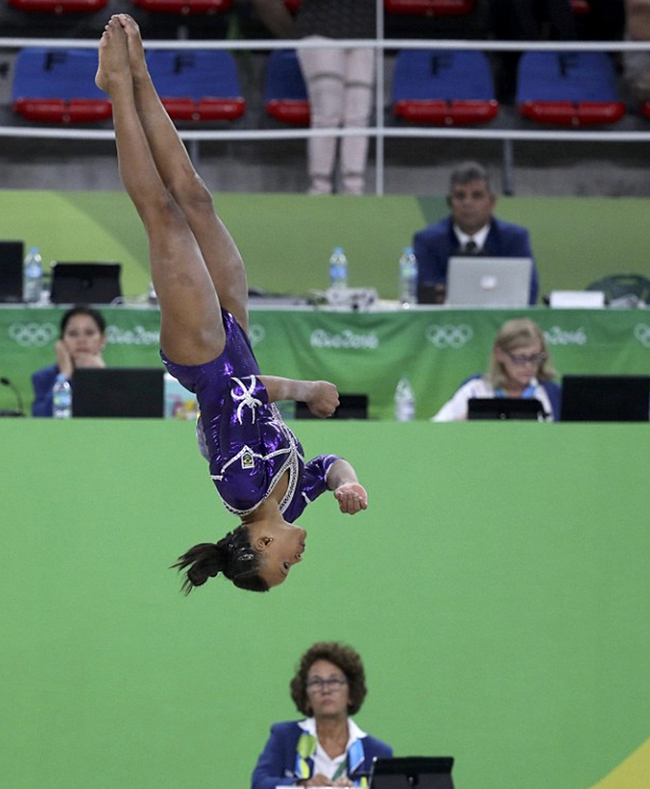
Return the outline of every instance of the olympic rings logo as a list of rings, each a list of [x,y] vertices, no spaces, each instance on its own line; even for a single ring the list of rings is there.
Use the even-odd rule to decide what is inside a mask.
[[[21,347],[42,347],[47,345],[57,336],[58,332],[57,327],[51,323],[41,323],[32,322],[30,323],[16,323],[10,324],[8,331],[9,337]]]
[[[439,349],[451,348],[454,349],[459,349],[465,346],[473,337],[474,331],[468,324],[452,325],[445,325],[431,324],[426,328],[425,333],[426,340]]]
[[[650,325],[638,323],[634,328],[634,335],[637,340],[646,348],[650,348]]]
[[[249,338],[253,347],[262,342],[265,338],[266,333],[264,327],[258,324],[254,324],[249,327]]]

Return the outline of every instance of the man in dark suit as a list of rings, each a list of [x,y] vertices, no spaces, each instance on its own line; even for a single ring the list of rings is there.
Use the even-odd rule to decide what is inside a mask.
[[[455,168],[451,175],[448,201],[451,211],[450,216],[416,233],[413,238],[413,247],[418,265],[418,285],[432,286],[435,292],[434,301],[441,304],[445,301],[448,260],[451,256],[473,254],[495,257],[533,257],[528,232],[525,228],[500,220],[493,216],[496,197],[491,190],[487,174],[482,166],[474,162],[467,162]],[[538,293],[538,275],[533,261],[529,303],[535,305]]]

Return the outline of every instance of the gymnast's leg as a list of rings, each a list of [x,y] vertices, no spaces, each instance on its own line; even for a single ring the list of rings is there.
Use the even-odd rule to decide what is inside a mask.
[[[200,364],[211,360],[221,353],[226,343],[219,302],[196,240],[184,214],[162,181],[136,110],[127,47],[127,36],[115,15],[107,24],[99,46],[99,68],[95,82],[111,97],[119,167],[124,186],[141,218],[148,236],[152,279],[161,307],[161,349],[173,361],[180,364]],[[175,151],[170,149],[169,156],[174,157]]]
[[[126,33],[134,90],[135,105],[157,169],[163,182],[184,214],[197,241],[222,306],[232,313],[244,330],[248,331],[247,297],[248,291],[244,265],[236,246],[227,230],[215,212],[213,198],[194,168],[183,143],[156,92],[147,69],[139,28],[128,14],[119,14],[118,18]]]

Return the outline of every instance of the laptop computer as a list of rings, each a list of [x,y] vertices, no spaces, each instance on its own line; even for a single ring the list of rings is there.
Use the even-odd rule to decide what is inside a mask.
[[[338,419],[368,419],[368,395],[364,394],[339,394],[340,403],[331,418]],[[313,419],[317,418],[310,412],[306,403],[296,401],[295,406],[295,419]]]
[[[52,275],[50,299],[53,304],[109,304],[122,296],[120,281],[121,263],[78,263],[58,262],[52,265]]]
[[[19,303],[23,301],[23,275],[24,241],[0,241],[0,303]]]
[[[544,421],[546,415],[542,404],[537,398],[470,398],[468,402],[468,420],[502,420],[511,419]]]
[[[451,256],[448,261],[446,305],[461,307],[499,307],[520,308],[528,306],[532,271],[532,258],[518,258],[490,257],[479,255],[471,256]]]
[[[561,421],[626,421],[645,422],[649,421],[650,398],[650,376],[640,375],[564,375],[562,381],[561,404]]]
[[[100,369],[94,368],[82,368],[75,370],[72,380],[72,417],[102,417],[162,418],[164,413],[164,391],[163,382],[164,370],[160,368],[130,368],[109,367]]]
[[[454,789],[453,780],[451,774],[454,762],[453,757],[396,757],[392,758],[375,758],[371,771],[369,785],[370,789],[425,789]]]

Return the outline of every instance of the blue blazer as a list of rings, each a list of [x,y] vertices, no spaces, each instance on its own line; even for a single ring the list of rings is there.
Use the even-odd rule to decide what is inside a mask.
[[[270,736],[252,774],[251,789],[273,789],[277,786],[293,786],[300,777],[295,774],[296,756],[296,749],[299,737],[305,732],[296,721],[273,724]],[[364,752],[364,760],[355,772],[360,773],[369,773],[375,757],[387,758],[392,756],[392,748],[379,740],[367,735],[362,741]]]
[[[416,233],[413,238],[413,247],[418,265],[418,284],[446,284],[448,260],[459,249],[459,241],[453,229],[453,220],[450,216],[435,224],[431,225]],[[524,228],[493,217],[482,254],[497,257],[533,257],[528,230]],[[533,259],[533,266],[529,299],[529,304],[535,305],[538,294],[538,273]]]
[[[59,370],[57,365],[53,365],[37,370],[32,376],[32,383],[34,391],[34,400],[32,406],[32,416],[41,417],[52,417],[53,411],[53,387]]]

